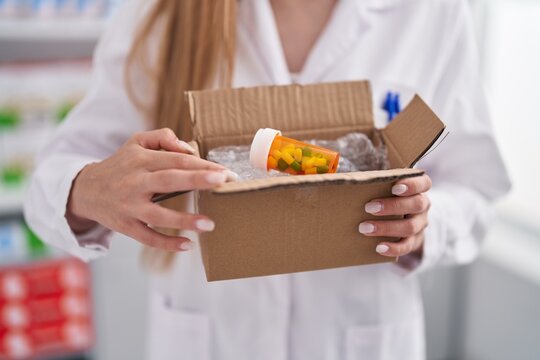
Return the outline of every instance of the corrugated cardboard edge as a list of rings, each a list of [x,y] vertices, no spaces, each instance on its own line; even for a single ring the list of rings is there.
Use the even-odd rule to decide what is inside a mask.
[[[392,168],[404,168],[413,166],[429,149],[434,144],[444,131],[445,125],[421,98],[417,94],[409,104],[388,126],[381,130],[382,135],[388,152],[388,159]]]
[[[405,168],[403,169],[398,169],[358,172],[314,175],[290,176],[284,176],[235,182],[227,183],[212,190],[213,193],[220,194],[227,194],[289,187],[301,185],[314,186],[318,186],[342,184],[363,184],[386,181],[393,181],[409,177],[421,176],[424,172],[418,169]]]

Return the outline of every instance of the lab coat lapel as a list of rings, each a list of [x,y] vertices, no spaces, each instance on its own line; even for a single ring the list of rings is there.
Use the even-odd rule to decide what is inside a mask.
[[[324,77],[332,68],[354,45],[360,33],[370,27],[369,12],[385,10],[393,7],[404,0],[339,0],[329,22],[310,53],[298,78],[300,83],[310,83],[324,80]],[[264,67],[266,74],[271,82],[275,84],[287,84],[291,82],[290,73],[287,66],[274,15],[269,0],[244,0],[239,2],[240,18],[239,25],[247,40],[249,46],[254,50]]]
[[[326,73],[330,71],[333,67],[354,45],[360,33],[369,27],[369,21],[365,1],[359,0],[339,0],[325,29],[314,46],[309,55],[299,78],[299,82],[313,82],[322,81]]]
[[[239,30],[243,32],[248,43],[246,45],[252,47],[262,64],[271,83],[278,84],[286,84],[290,83],[290,76],[283,51],[274,16],[271,6],[268,0],[244,0],[239,3],[240,19]]]

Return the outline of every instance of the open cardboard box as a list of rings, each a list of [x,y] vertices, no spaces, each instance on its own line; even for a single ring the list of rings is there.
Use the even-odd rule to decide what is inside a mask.
[[[208,151],[219,146],[249,144],[257,130],[263,126],[282,130],[284,135],[299,139],[335,139],[351,132],[364,132],[375,142],[384,141],[392,170],[317,175],[291,176],[228,183],[211,191],[199,191],[198,206],[200,213],[207,215],[216,222],[215,231],[200,235],[202,257],[208,281],[242,278],[396,261],[376,253],[375,248],[380,241],[397,239],[364,236],[358,232],[358,223],[376,217],[364,211],[364,204],[375,198],[392,196],[391,187],[396,180],[420,175],[424,172],[411,168],[442,134],[445,126],[418,96],[384,129],[380,130],[374,128],[370,84],[366,81],[306,85],[270,86],[248,88],[193,91],[187,93],[194,138],[201,154],[204,158]]]

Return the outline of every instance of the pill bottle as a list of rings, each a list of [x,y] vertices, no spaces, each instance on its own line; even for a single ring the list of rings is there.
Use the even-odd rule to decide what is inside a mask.
[[[292,175],[300,175],[334,173],[337,171],[339,159],[339,153],[334,151],[282,136],[280,131],[268,128],[264,128],[258,130],[252,142],[250,152],[250,162],[253,167],[270,171],[274,170],[288,173]]]

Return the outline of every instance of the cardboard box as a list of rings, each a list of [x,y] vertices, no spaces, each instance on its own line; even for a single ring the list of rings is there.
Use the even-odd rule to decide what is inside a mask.
[[[371,92],[369,83],[364,81],[304,85],[272,86],[187,92],[194,137],[203,157],[212,149],[220,146],[249,144],[257,130],[263,126],[282,130],[284,135],[299,139],[334,139],[351,132],[364,132],[375,142],[385,141],[392,170],[333,174],[281,177],[228,183],[212,191],[199,191],[198,205],[200,213],[207,215],[216,222],[215,232],[201,234],[200,241],[203,261],[208,281],[243,278],[395,261],[375,253],[375,246],[382,240],[399,240],[364,236],[358,232],[358,223],[376,217],[364,212],[364,204],[374,198],[391,196],[391,188],[395,180],[422,175],[422,171],[411,168],[443,132],[445,126],[418,96],[383,130],[374,129]]]

